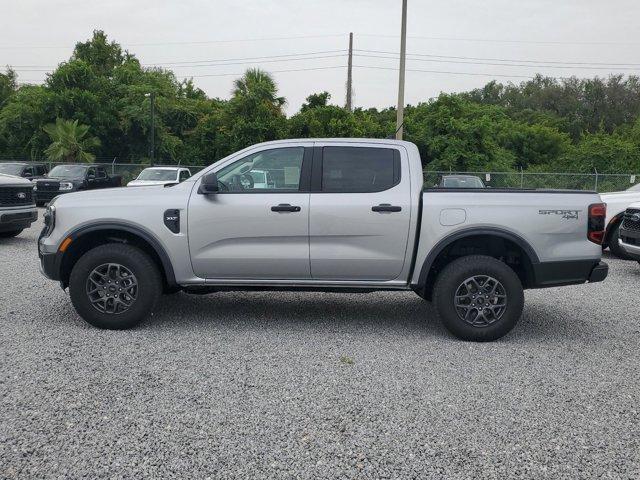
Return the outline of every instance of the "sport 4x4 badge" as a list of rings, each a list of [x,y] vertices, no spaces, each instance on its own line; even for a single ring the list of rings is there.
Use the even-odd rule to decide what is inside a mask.
[[[560,215],[564,219],[578,219],[579,210],[562,210],[551,209],[547,210],[539,210],[539,215]]]

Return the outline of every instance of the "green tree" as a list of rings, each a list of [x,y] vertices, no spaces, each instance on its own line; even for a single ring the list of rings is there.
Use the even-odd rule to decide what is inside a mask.
[[[270,106],[279,113],[286,102],[284,97],[277,96],[277,85],[271,76],[267,72],[257,69],[248,69],[242,77],[234,81],[233,98],[250,108],[261,104]]]
[[[44,151],[48,158],[53,161],[78,162],[92,162],[96,156],[89,151],[100,146],[100,140],[96,137],[88,135],[89,130],[89,126],[79,124],[77,120],[66,120],[58,118],[55,124],[49,124],[42,128],[50,137],[53,143]]]
[[[15,71],[9,68],[8,67],[5,74],[0,73],[0,108],[2,108],[3,104],[14,94],[17,89],[17,75]]]

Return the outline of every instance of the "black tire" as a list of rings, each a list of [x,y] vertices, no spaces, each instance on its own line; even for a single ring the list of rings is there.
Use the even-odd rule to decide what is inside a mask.
[[[99,328],[116,330],[132,328],[148,317],[151,313],[162,293],[162,282],[161,275],[156,265],[150,257],[137,248],[129,245],[117,244],[106,244],[94,248],[86,253],[77,261],[72,270],[69,283],[69,288],[71,300],[77,312],[85,321]],[[89,276],[102,266],[116,263],[136,279],[135,299],[125,311],[114,313],[100,311],[99,306],[94,306],[89,296]],[[124,295],[114,291],[114,295]],[[115,287],[111,284],[109,288]]]
[[[0,238],[12,238],[20,234],[23,230],[24,229],[17,229],[19,230],[6,231],[0,232]]]
[[[524,306],[524,298],[523,287],[517,274],[506,264],[492,257],[480,255],[473,255],[457,259],[447,265],[439,275],[434,286],[433,302],[438,315],[445,327],[454,335],[462,340],[482,342],[499,339],[513,329],[520,317]],[[494,301],[498,302],[497,296],[486,299],[482,299],[487,307],[495,307],[500,314],[496,315],[492,308],[479,308],[490,317],[484,326],[485,315],[482,313],[482,321],[476,319],[480,316],[477,305],[469,306],[472,311],[469,319],[463,319],[459,313],[470,310],[464,305],[456,307],[457,293],[465,293],[464,298],[470,302],[480,302],[481,298],[476,299],[476,295],[471,299],[471,292],[466,292],[466,281],[473,278],[482,276],[490,277],[501,285],[497,290],[505,294],[504,302],[505,306],[501,309],[488,303]],[[486,287],[490,288],[495,282],[487,282]],[[489,291],[485,293],[492,295]]]
[[[621,248],[618,242],[619,238],[619,232],[620,224],[617,224],[612,230],[610,236],[608,244],[610,250],[613,255],[620,259],[627,260],[631,260],[634,258],[627,254],[625,250]]]

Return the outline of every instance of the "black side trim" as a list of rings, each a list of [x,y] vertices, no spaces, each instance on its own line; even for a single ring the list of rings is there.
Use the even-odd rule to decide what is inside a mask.
[[[313,152],[313,147],[304,147],[303,162],[302,164],[299,188],[298,192],[309,192],[311,185],[312,168]]]
[[[535,281],[533,288],[544,288],[549,287],[584,283],[588,281],[593,282],[602,281],[607,276],[608,270],[607,264],[595,259],[590,260],[579,260],[552,262],[544,262],[533,265]]]
[[[70,233],[65,238],[71,237],[73,246],[73,241],[88,233],[103,230],[119,230],[127,232],[140,237],[151,245],[160,259],[166,276],[166,281],[169,286],[173,286],[177,285],[175,278],[174,270],[168,255],[159,240],[151,233],[140,227],[122,222],[109,222],[101,223],[102,222],[82,226],[78,228]],[[64,253],[56,252],[56,266],[57,278],[53,278],[48,275],[51,279],[61,279],[61,270]]]
[[[528,242],[513,232],[492,227],[482,228],[477,228],[473,227],[458,231],[446,237],[436,244],[426,258],[421,270],[418,282],[418,287],[421,288],[425,286],[429,272],[433,263],[440,253],[449,245],[458,240],[468,237],[482,235],[490,235],[495,236],[509,240],[521,247],[528,256],[531,263],[535,265],[539,263],[539,259],[535,251],[528,243]]]
[[[311,183],[311,192],[318,193],[322,192],[322,147],[313,147],[313,161]]]

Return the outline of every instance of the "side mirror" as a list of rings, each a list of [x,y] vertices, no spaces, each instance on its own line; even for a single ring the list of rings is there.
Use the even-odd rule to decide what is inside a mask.
[[[25,172],[23,176],[25,178],[32,178],[32,176],[33,176],[31,172]]]
[[[199,194],[204,194],[204,195],[217,193],[219,190],[218,185],[218,181],[217,176],[215,172],[210,172],[202,177],[200,185],[198,191]]]
[[[88,174],[87,177],[88,181],[90,181],[90,182],[95,180],[95,175],[91,174]]]

